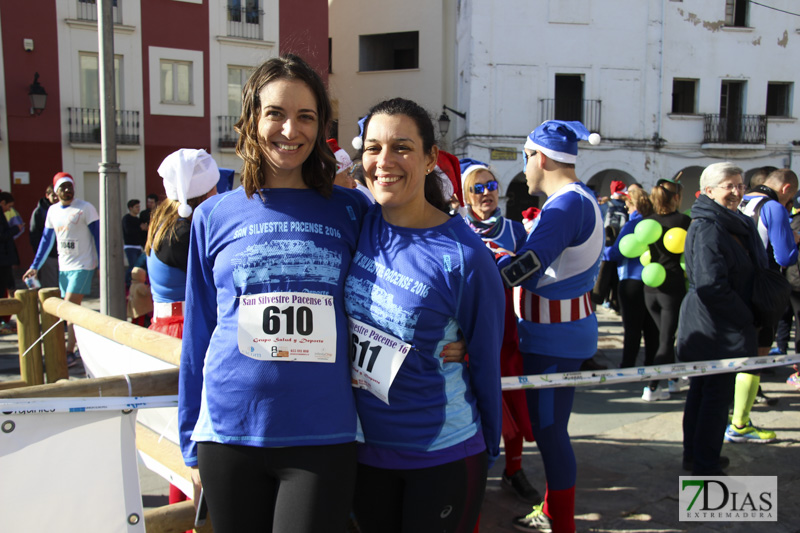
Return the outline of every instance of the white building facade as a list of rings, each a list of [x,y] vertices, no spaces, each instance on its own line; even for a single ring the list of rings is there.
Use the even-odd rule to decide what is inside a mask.
[[[800,57],[800,15],[799,4],[786,0],[770,0],[769,5],[785,12],[738,0],[553,0],[527,1],[460,0],[457,9],[457,107],[468,112],[466,122],[456,122],[450,136],[456,153],[492,163],[502,188],[512,199],[505,214],[518,219],[518,209],[525,207],[521,149],[526,135],[545,119],[580,120],[604,138],[597,148],[582,142],[576,170],[580,179],[607,195],[610,180],[637,181],[648,189],[660,178],[679,178],[685,187],[684,208],[692,205],[701,170],[710,163],[730,159],[749,173],[762,166],[789,167],[797,171],[800,136],[795,113],[799,102],[794,88],[800,74],[792,67]]]

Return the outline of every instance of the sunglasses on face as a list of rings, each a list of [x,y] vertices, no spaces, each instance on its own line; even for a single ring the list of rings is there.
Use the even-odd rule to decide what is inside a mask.
[[[494,191],[498,189],[498,183],[495,179],[484,184],[477,183],[470,187],[470,192],[476,194],[483,194],[486,190],[490,191]]]

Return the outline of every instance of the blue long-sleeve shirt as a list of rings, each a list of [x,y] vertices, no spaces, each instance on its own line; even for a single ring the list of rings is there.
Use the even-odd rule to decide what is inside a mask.
[[[411,347],[399,367],[384,400],[369,390],[356,389],[356,401],[365,441],[359,448],[359,461],[373,466],[406,469],[427,467],[462,459],[487,449],[491,462],[498,456],[502,420],[499,353],[503,334],[505,294],[492,254],[460,217],[455,217],[439,226],[422,229],[403,228],[386,223],[377,204],[365,218],[357,253],[351,266],[345,289],[348,315],[381,333],[371,334],[356,332],[361,340],[390,335]],[[444,344],[457,340],[459,329],[466,340],[470,363],[444,363],[439,355]],[[375,380],[368,370],[364,380]],[[389,381],[392,377],[385,375],[377,380]]]
[[[356,247],[367,203],[362,194],[335,186],[330,199],[308,189],[264,189],[264,200],[257,194],[248,200],[242,188],[207,199],[193,213],[186,286],[186,306],[179,380],[179,433],[184,462],[189,467],[197,464],[196,443],[204,441],[262,447],[304,446],[337,444],[356,441],[356,414],[350,376],[350,341],[344,309],[344,280]],[[309,360],[296,360],[304,353]]]
[[[525,243],[517,252],[518,257],[531,249],[541,262],[541,269],[521,283],[520,288],[548,300],[569,300],[583,296],[594,287],[603,249],[604,231],[600,208],[593,194],[583,183],[575,182],[566,185],[548,197]],[[520,348],[522,352],[569,358],[586,359],[596,353],[598,336],[597,319],[593,312],[583,318],[555,323],[536,323],[520,317],[518,324],[520,339]],[[512,262],[512,257],[506,256],[497,261],[501,270]],[[515,288],[517,299],[520,290]]]
[[[743,200],[748,202],[742,211],[749,216],[753,214],[758,202],[763,202],[757,224],[758,233],[766,249],[772,246],[774,260],[780,267],[787,267],[797,262],[798,256],[798,249],[794,239],[794,233],[790,224],[790,218],[785,207],[778,202],[761,195],[745,195]]]

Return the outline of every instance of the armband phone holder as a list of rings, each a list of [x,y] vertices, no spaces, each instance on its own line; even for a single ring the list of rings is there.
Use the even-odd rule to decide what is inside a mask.
[[[541,262],[532,250],[528,250],[523,254],[518,256],[508,265],[501,270],[500,274],[507,286],[512,287],[519,285],[529,278],[541,268]]]

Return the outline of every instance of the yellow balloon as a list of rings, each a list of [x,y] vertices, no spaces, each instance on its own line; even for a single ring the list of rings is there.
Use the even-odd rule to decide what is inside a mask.
[[[649,249],[642,253],[639,259],[640,262],[642,266],[645,266],[651,263],[651,254]]]
[[[680,254],[684,252],[686,234],[686,230],[682,228],[677,227],[669,229],[664,235],[664,239],[663,240],[665,248],[672,253],[676,254]]]

